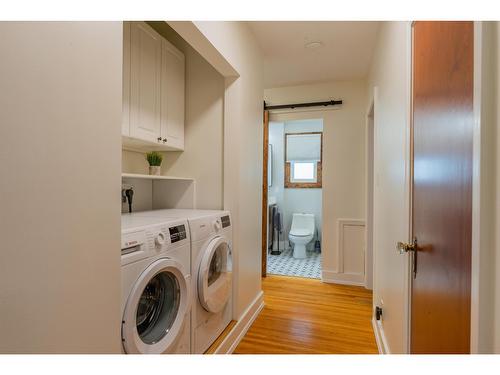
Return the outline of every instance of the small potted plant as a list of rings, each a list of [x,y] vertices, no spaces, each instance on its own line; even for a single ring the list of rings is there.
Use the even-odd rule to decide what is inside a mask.
[[[160,167],[162,162],[163,156],[162,154],[156,151],[153,151],[146,154],[146,158],[149,164],[149,174],[152,175],[160,175]]]

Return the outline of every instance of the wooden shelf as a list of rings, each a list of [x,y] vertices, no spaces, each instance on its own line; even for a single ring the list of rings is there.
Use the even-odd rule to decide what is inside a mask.
[[[180,177],[159,175],[132,174],[134,173],[122,173],[122,178],[130,178],[141,179],[162,180],[177,180],[194,181],[194,179],[192,178],[184,177]]]

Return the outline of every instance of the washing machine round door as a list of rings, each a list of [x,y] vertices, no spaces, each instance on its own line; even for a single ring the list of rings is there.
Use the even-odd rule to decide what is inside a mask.
[[[127,353],[156,354],[167,352],[173,347],[181,333],[189,307],[190,296],[188,286],[180,264],[172,259],[161,258],[155,261],[142,273],[134,286],[126,304],[122,325],[122,339],[124,348]]]
[[[217,237],[210,242],[205,251],[201,262],[198,277],[198,295],[201,305],[208,311],[214,313],[220,312],[225,306],[231,295],[232,289],[232,278],[231,255],[229,243],[224,237]]]

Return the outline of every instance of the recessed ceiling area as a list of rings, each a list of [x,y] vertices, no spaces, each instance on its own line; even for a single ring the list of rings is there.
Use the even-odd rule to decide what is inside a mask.
[[[367,76],[375,45],[379,22],[348,21],[258,21],[248,23],[259,43],[264,55],[264,82],[265,88],[276,87],[330,80],[342,80],[361,79]]]

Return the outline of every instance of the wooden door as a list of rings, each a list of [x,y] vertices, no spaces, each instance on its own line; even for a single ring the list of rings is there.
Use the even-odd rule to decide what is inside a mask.
[[[160,117],[161,51],[161,36],[148,25],[142,22],[131,22],[131,64],[130,68],[131,72],[130,93],[130,136],[136,138],[148,141],[157,142],[160,135]]]
[[[162,61],[161,94],[161,131],[162,141],[168,146],[176,147],[178,149],[184,149],[184,128],[185,106],[185,58],[183,54],[167,41],[163,38],[162,43]]]
[[[468,353],[470,349],[470,313],[472,193],[473,98],[473,22],[416,22],[413,27],[413,182],[412,231],[418,242],[415,258],[415,272],[412,284],[411,305],[411,353]]]

